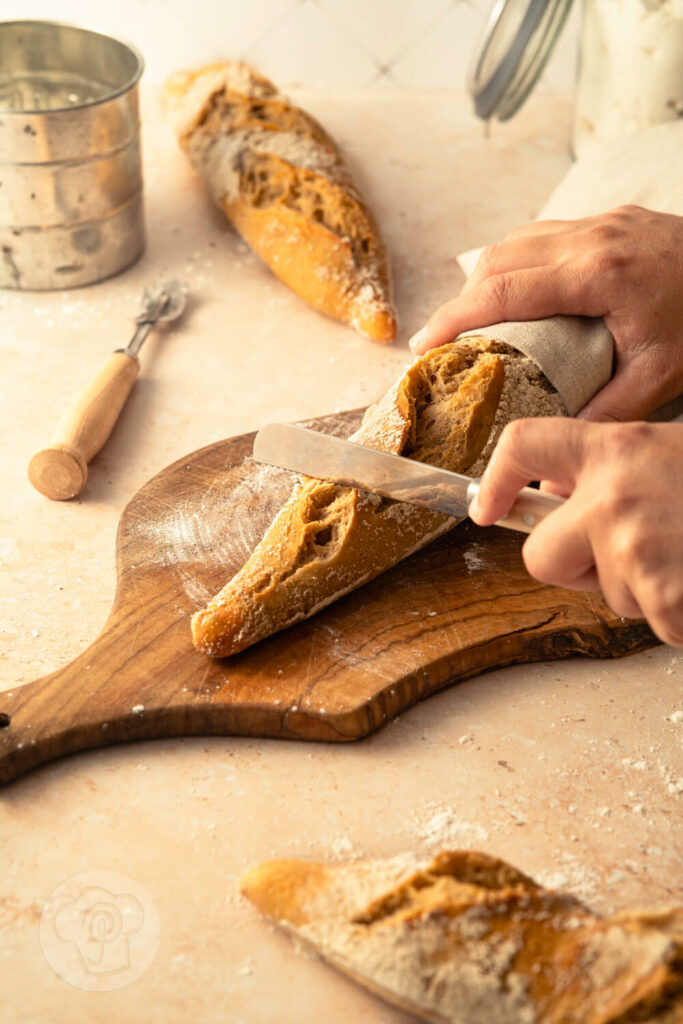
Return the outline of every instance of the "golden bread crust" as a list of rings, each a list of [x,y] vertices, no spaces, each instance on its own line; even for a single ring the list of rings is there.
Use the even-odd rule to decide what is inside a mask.
[[[451,517],[322,481],[304,478],[241,570],[192,620],[193,642],[198,649],[218,658],[231,655],[269,635],[307,617],[335,599],[371,579],[455,525]],[[378,404],[369,408],[354,438],[356,442],[464,473],[477,459],[489,439],[503,383],[503,368],[497,343],[479,338],[434,350],[414,363]]]
[[[683,907],[664,913],[631,913],[603,920],[573,896],[544,889],[503,861],[472,851],[443,852],[430,863],[421,864],[411,857],[330,865],[293,861],[272,861],[249,871],[241,881],[241,890],[258,909],[317,950],[325,959],[383,998],[430,1021],[450,1021],[459,1024],[634,1024],[637,1020],[658,1024],[674,1024],[683,1014]]]
[[[165,85],[165,101],[181,145],[218,204],[252,248],[284,283],[313,307],[352,326],[371,339],[384,342],[395,340],[397,327],[387,255],[378,226],[355,186],[349,171],[332,138],[315,119],[280,95],[274,85],[242,62],[214,64],[195,72],[176,72]]]

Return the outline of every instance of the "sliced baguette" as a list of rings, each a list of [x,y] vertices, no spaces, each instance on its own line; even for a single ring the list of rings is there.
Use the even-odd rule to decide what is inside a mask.
[[[303,479],[241,570],[192,620],[193,643],[199,650],[216,657],[229,656],[273,633],[303,619],[391,567],[455,525],[450,517],[319,480]],[[460,472],[480,469],[504,422],[515,414],[521,396],[528,414],[546,415],[562,411],[561,401],[529,360],[502,344],[483,338],[472,338],[434,350],[415,362],[378,404],[369,408],[354,439],[360,443]]]

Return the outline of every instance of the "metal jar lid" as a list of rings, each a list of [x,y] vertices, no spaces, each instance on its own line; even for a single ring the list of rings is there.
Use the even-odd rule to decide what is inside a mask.
[[[566,19],[572,0],[496,0],[492,8],[468,76],[468,88],[474,100],[475,112],[481,118],[487,120],[495,115],[501,121],[509,119],[519,108],[532,90],[545,66]]]

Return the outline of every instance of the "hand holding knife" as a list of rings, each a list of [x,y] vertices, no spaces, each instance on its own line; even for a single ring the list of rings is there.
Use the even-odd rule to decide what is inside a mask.
[[[446,514],[458,520],[465,518],[479,487],[480,480],[298,426],[275,422],[261,429],[255,437],[253,456],[256,461],[375,493],[394,500],[406,502]],[[525,486],[520,492],[511,510],[495,524],[527,534],[539,521],[564,502],[563,498]]]

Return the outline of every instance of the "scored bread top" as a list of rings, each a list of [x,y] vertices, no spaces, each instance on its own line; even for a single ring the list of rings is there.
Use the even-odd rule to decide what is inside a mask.
[[[178,72],[169,79],[165,88],[166,104],[180,142],[214,198],[254,250],[289,287],[316,308],[345,321],[375,340],[391,341],[397,333],[388,261],[378,226],[354,184],[350,173],[332,138],[311,115],[290,103],[273,84],[241,62],[224,62],[193,72]]]
[[[504,861],[473,851],[447,851],[425,864],[411,855],[333,865],[284,860],[268,862],[248,871],[241,881],[241,890],[263,913],[311,945],[338,968],[389,1001],[428,1020],[464,1024],[619,1024],[647,1020],[655,1024],[674,1024],[683,1010],[683,907],[661,915],[634,914],[603,920],[572,896],[547,890]]]
[[[309,615],[374,577],[455,525],[452,517],[328,482],[304,477],[240,572],[191,620],[194,646],[213,656],[228,656]],[[480,456],[491,435],[504,380],[502,345],[482,339],[469,339],[465,342],[436,349],[416,361],[380,402],[368,409],[353,439],[359,443],[464,473]]]

